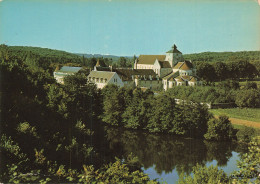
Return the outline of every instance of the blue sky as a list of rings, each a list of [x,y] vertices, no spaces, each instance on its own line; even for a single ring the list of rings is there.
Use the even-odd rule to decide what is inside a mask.
[[[63,50],[70,52],[98,54],[108,54],[128,56],[143,54],[162,54],[169,50],[173,44],[177,45],[179,50],[185,53],[195,53],[209,51],[229,51],[260,50],[260,7],[256,0],[154,0],[60,0],[0,0],[0,43],[10,45],[35,46]]]

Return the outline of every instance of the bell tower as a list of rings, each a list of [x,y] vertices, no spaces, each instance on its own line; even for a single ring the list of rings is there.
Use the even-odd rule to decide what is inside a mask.
[[[184,61],[184,59],[181,52],[178,50],[176,45],[175,44],[171,47],[173,48],[167,52],[166,53],[166,60],[169,61],[169,62],[171,66],[172,67],[173,67],[179,62],[180,62]]]

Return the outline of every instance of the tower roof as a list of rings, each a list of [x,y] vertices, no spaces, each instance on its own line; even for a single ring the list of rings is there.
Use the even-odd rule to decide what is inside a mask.
[[[183,54],[176,48],[178,47],[174,44],[172,47],[172,49],[165,53],[178,53]]]
[[[98,59],[95,66],[97,67],[101,66],[100,65],[99,59]]]

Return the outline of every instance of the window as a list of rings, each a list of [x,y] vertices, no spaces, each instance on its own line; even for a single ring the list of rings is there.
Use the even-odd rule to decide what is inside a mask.
[[[103,78],[100,78],[100,82],[103,83]]]
[[[107,80],[107,79],[105,78],[104,80],[106,84]]]

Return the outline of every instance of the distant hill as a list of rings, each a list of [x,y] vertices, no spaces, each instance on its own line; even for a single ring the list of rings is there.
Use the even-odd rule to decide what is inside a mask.
[[[208,52],[189,54],[185,54],[184,57],[186,60],[199,61],[217,62],[218,61],[226,62],[236,60],[245,60],[254,62],[255,61],[260,61],[260,51],[241,51],[237,52]]]
[[[119,60],[120,57],[130,58],[129,59],[133,58],[133,56],[121,56],[109,55],[95,54],[89,54],[77,53],[73,53],[79,56],[84,56],[86,58],[94,58],[92,57],[97,58],[102,58],[100,57],[106,58],[110,58],[115,61]]]

